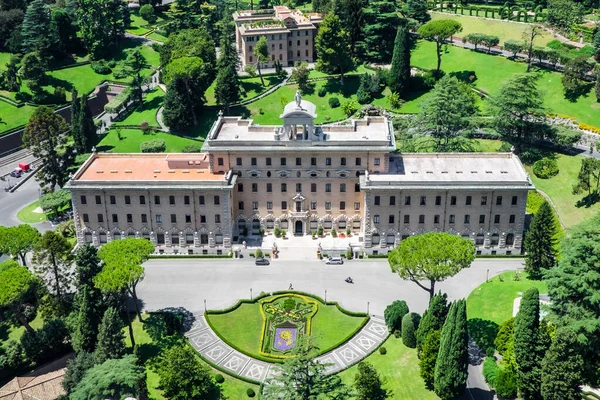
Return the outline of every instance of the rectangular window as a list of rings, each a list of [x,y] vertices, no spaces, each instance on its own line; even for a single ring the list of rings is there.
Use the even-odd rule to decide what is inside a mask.
[[[357,183],[355,185],[355,192],[360,192],[360,185],[361,184]]]
[[[325,210],[329,210],[327,211],[331,210],[331,202],[325,202]]]
[[[126,215],[127,223],[133,223],[133,219],[132,214],[128,214]]]
[[[421,214],[420,216],[419,214],[419,224],[424,224],[425,222],[425,215]]]
[[[435,204],[436,206],[440,206],[441,204],[441,196],[436,196],[435,200]]]
[[[85,195],[81,195],[80,198],[81,205],[82,204],[84,205],[87,204],[87,199]]]
[[[494,224],[499,224],[500,222],[500,215],[498,214],[497,213],[494,217]]]
[[[440,215],[434,215],[434,224],[439,224],[440,222]]]
[[[218,196],[214,196],[214,205],[220,205],[220,196],[216,195]]]
[[[108,198],[110,199],[110,204],[112,205],[116,204],[116,196],[112,195]]]
[[[242,159],[241,157],[237,157],[236,160],[236,165],[238,166],[242,166]]]
[[[472,196],[466,196],[466,198],[465,205],[470,206],[472,203]]]
[[[300,183],[296,183],[296,192],[299,193],[302,191],[302,184]]]
[[[147,214],[141,214],[141,222],[143,223],[147,223]]]
[[[243,183],[239,183],[238,182],[237,187],[238,192],[243,192]]]
[[[156,223],[158,224],[162,224],[162,215],[160,214],[156,214]]]
[[[483,214],[482,213],[479,217],[479,222],[480,224],[484,224],[485,222],[485,215]]]
[[[354,210],[356,211],[360,210],[360,202],[355,202],[354,205]]]
[[[146,197],[142,195],[138,197],[140,198],[139,199],[140,205],[145,205],[146,203],[145,198]]]
[[[97,205],[98,205],[102,204],[101,197],[102,196],[96,195],[95,197],[95,201]]]
[[[125,198],[125,203],[126,205],[130,205],[131,203],[131,197],[128,195],[126,195]]]
[[[220,224],[221,222],[220,214],[215,214],[215,223]]]
[[[403,218],[404,224],[409,224],[410,222],[410,215],[406,214],[405,214]]]
[[[239,201],[238,204],[238,209],[240,210],[244,210],[244,203],[243,201]]]
[[[252,184],[251,188],[252,192],[258,192],[258,184],[256,183],[252,183]]]
[[[481,205],[487,205],[487,196],[482,196],[481,199]]]
[[[345,201],[341,201],[340,204],[340,209],[341,211],[345,210]]]
[[[223,166],[224,164],[224,159],[221,157],[219,157],[217,161],[218,161],[218,166]]]
[[[380,216],[378,215],[374,215],[374,222],[375,224],[379,224],[380,222]]]
[[[252,207],[254,211],[258,210],[258,203],[257,201],[253,201],[252,203]]]
[[[271,158],[269,157],[267,157],[266,160],[266,164],[267,166],[271,166],[272,164]]]
[[[374,204],[375,206],[379,206],[380,204],[380,196],[374,196]]]
[[[311,202],[311,210],[316,210],[317,208],[317,202],[313,202],[315,201]]]
[[[251,160],[251,164],[252,166],[256,166],[257,164],[257,159],[256,157],[252,157]]]
[[[287,201],[282,201],[281,204],[281,209],[283,210],[287,210]]]
[[[380,159],[381,158],[378,157],[374,158],[374,164],[375,166],[379,166],[380,164]]]
[[[116,214],[112,214],[112,222],[114,223],[118,223],[118,215]]]
[[[311,166],[316,166],[317,164],[317,159],[316,157],[312,157],[311,160]]]
[[[281,159],[280,157],[280,165],[282,166],[286,166],[286,158],[282,157]]]
[[[355,160],[355,165],[357,166],[361,166],[362,159],[359,157],[358,156]]]
[[[273,192],[272,191],[272,183],[267,183],[266,187],[266,191],[269,193]]]
[[[206,215],[200,215],[200,223],[206,223]]]
[[[426,196],[420,196],[420,204],[421,206],[425,206],[426,204]]]
[[[155,205],[159,205],[161,204],[160,201],[160,196],[154,196],[154,201]]]
[[[83,214],[83,221],[84,223],[88,223],[89,221],[89,215],[87,214]]]
[[[513,205],[513,206],[518,204],[518,196],[512,196],[511,205]]]
[[[404,202],[405,206],[410,206],[411,204],[411,196],[405,196],[405,200]]]
[[[331,185],[332,184],[328,183],[324,186],[326,186],[326,193],[330,193],[331,191]]]
[[[189,195],[185,195],[184,198],[184,205],[189,205],[190,203],[190,197]]]
[[[273,203],[272,201],[268,201],[267,204],[267,210],[272,210],[273,208]]]
[[[171,214],[170,217],[171,223],[177,223],[177,218],[176,214]]]
[[[342,157],[340,161],[341,162],[341,166],[346,166],[346,158],[344,157]]]
[[[395,206],[396,201],[396,197],[394,196],[390,196],[389,201],[389,205],[391,206]]]
[[[287,192],[287,184],[285,183],[281,183],[281,192]]]
[[[347,184],[344,183],[340,184],[340,192],[346,192],[346,185]]]
[[[502,205],[502,196],[497,196],[496,203],[497,207],[498,206]]]
[[[199,205],[205,205],[205,197],[206,196],[203,195],[199,196]]]
[[[332,158],[328,157],[326,159],[326,166],[330,166],[332,165],[331,163],[331,159]]]
[[[455,222],[455,215],[449,215],[449,222],[450,224],[454,224]]]
[[[311,183],[311,192],[315,193],[316,191],[317,193],[317,184],[315,183]]]
[[[470,215],[465,215],[464,218],[464,224],[470,224]]]
[[[185,222],[186,224],[190,224],[192,222],[191,219],[191,215],[189,214],[185,214]]]
[[[390,224],[394,224],[395,217],[392,213],[391,215],[389,215],[388,219],[388,223]]]
[[[175,196],[171,195],[169,197],[169,204],[171,205],[175,205]]]
[[[515,222],[516,216],[513,214],[509,216],[509,222],[510,224],[514,224]]]
[[[300,157],[296,157],[296,166],[301,166],[302,164],[302,159]]]
[[[456,196],[451,196],[451,200],[450,204],[451,206],[455,206],[456,204]]]

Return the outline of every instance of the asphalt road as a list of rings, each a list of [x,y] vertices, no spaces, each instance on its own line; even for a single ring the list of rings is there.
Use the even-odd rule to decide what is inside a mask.
[[[39,198],[39,194],[40,186],[33,176],[13,193],[10,193],[4,190],[4,186],[0,185],[0,225],[5,226],[11,226],[18,225],[22,223],[16,216],[17,212],[23,207],[33,202]],[[37,224],[31,224],[43,232],[52,227],[48,222]],[[0,182],[1,184],[6,185],[6,182]]]

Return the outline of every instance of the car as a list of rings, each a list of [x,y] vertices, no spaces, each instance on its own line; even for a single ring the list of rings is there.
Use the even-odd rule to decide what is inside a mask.
[[[15,168],[10,174],[11,176],[17,178],[21,177],[23,170],[20,168]]]
[[[340,257],[329,257],[326,262],[326,264],[331,265],[341,265],[344,263],[342,258]]]
[[[270,261],[266,258],[262,257],[263,258],[257,258],[255,261],[255,265],[270,265]]]

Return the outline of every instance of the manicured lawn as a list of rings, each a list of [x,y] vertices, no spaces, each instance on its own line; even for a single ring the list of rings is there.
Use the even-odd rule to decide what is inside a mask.
[[[140,50],[142,54],[146,59],[149,65],[155,68],[157,68],[160,64],[160,54],[153,49],[152,46],[146,45],[142,45],[144,46],[141,46]]]
[[[17,214],[17,218],[22,222],[30,224],[42,222],[47,220],[45,213],[37,213],[32,211],[39,207],[39,201],[35,201],[19,210]]]
[[[136,13],[131,15],[131,22],[130,27],[126,31],[132,34],[141,36],[147,33],[152,29],[145,20]]]
[[[261,337],[263,321],[258,304],[243,304],[234,311],[224,314],[208,314],[207,317],[216,332],[227,342],[234,344],[238,348],[244,350],[247,354],[259,355]],[[348,316],[342,313],[334,306],[325,306],[319,303],[319,308],[312,321],[311,334],[314,338],[315,344],[320,350],[327,350],[344,340],[363,322],[365,318]]]
[[[482,139],[470,139],[469,142],[472,147],[472,152],[498,152],[500,147],[504,143],[500,140]],[[419,142],[423,142],[423,144],[419,145],[419,152],[433,152],[433,144],[428,137],[420,137],[412,140]],[[406,142],[396,139],[396,146],[401,152],[406,144]]]
[[[472,33],[483,33],[500,37],[500,46],[507,40],[523,40],[522,36],[529,26],[525,24],[503,20],[494,20],[479,18],[473,16],[455,15],[451,15],[443,13],[430,12],[432,20],[449,19],[455,20],[461,23],[463,27],[462,31],[455,36],[462,37]],[[544,34],[535,39],[534,43],[539,46],[543,46],[554,38],[545,31]],[[480,12],[480,16],[483,16],[483,12]]]
[[[276,76],[264,76],[265,86],[261,85],[260,77],[246,78],[240,79],[241,93],[241,101],[250,99],[266,91],[273,86],[281,82],[281,79]],[[215,82],[205,91],[205,97],[207,101],[207,105],[215,105],[216,101],[214,93],[215,87]]]
[[[385,381],[385,387],[392,390],[393,394],[388,398],[395,400],[427,400],[439,399],[434,393],[425,389],[424,383],[419,374],[418,360],[416,350],[408,348],[402,344],[402,340],[395,338],[392,334],[383,345],[387,349],[387,354],[381,355],[378,350],[365,359],[366,361],[373,365],[379,374]],[[339,374],[345,384],[353,385],[357,369],[356,365]]]
[[[0,347],[4,347],[10,340],[19,341],[21,337],[25,331],[25,328],[19,324],[20,325],[13,325],[6,321],[1,323],[0,324]],[[30,322],[30,326],[34,329],[40,329],[43,325],[43,319],[40,312],[38,312],[35,319]]]
[[[115,124],[116,125],[138,125],[145,121],[151,126],[160,127],[156,119],[156,114],[163,102],[165,94],[160,88],[156,88],[144,96],[143,102],[143,106],[133,112],[124,120]]]
[[[167,39],[167,37],[155,32],[153,32],[147,36],[147,38],[160,42],[165,42]]]
[[[528,194],[526,210],[527,213],[535,214],[543,202],[547,200],[536,190],[531,190]],[[556,242],[555,248],[558,253],[560,249],[560,243],[562,239],[566,236],[566,233],[557,217],[555,212],[555,226],[556,232],[555,236]]]
[[[168,133],[160,132],[144,135],[141,130],[125,129],[121,129],[122,140],[119,140],[115,129],[111,129],[108,134],[105,135],[97,146],[98,152],[129,153],[140,153],[141,142],[159,139],[163,139],[166,143],[166,152],[181,152],[182,148],[188,145],[202,145],[201,141]]]
[[[6,68],[6,64],[9,63],[12,54],[7,52],[0,52],[0,70],[5,70]]]
[[[4,101],[0,100],[0,136],[3,132],[25,124],[28,120],[35,110],[35,107],[30,106],[26,105],[21,107],[16,107]]]

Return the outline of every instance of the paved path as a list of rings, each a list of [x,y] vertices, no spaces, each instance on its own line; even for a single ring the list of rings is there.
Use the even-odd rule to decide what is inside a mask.
[[[0,226],[11,226],[18,225],[22,223],[16,216],[17,212],[23,207],[38,199],[40,195],[40,186],[33,176],[13,193],[10,193],[0,189]],[[43,232],[52,228],[49,222],[45,222],[31,225]],[[6,184],[6,182],[1,183]]]
[[[194,348],[198,351],[203,358],[233,374],[261,383],[279,372],[279,364],[265,362],[246,355],[232,348],[219,338],[207,323],[203,314],[195,315],[195,321],[189,331],[185,334]],[[347,342],[334,350],[317,357],[317,361],[326,365],[325,373],[330,374],[337,373],[353,365],[371,354],[382,342],[386,340],[389,334],[383,318],[372,316],[367,324],[353,337]]]

